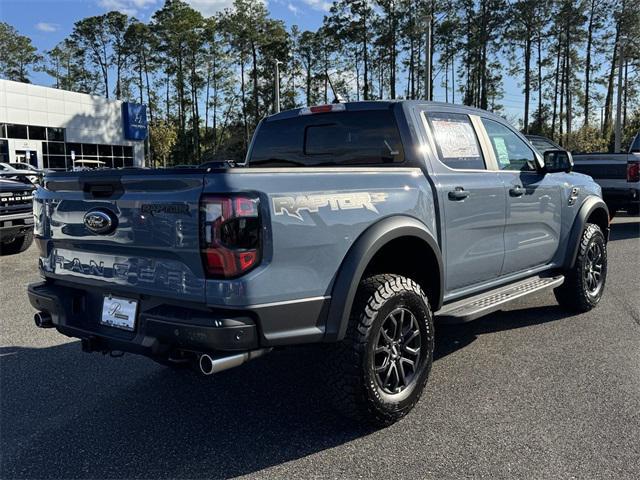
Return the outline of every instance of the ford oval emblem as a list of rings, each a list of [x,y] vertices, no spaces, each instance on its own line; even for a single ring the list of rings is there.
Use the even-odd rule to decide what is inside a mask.
[[[87,229],[96,234],[105,234],[110,233],[115,229],[117,221],[116,217],[110,212],[103,210],[93,210],[86,213],[84,217],[84,223]]]

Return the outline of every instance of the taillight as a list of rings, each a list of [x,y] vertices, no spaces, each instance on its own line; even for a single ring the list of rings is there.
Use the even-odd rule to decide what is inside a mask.
[[[627,182],[640,182],[640,161],[636,160],[631,160],[627,162]]]
[[[298,115],[307,115],[320,113],[337,112],[341,112],[346,110],[345,104],[339,103],[334,104],[330,104],[314,106],[301,108]]]
[[[259,205],[259,199],[254,197],[242,196],[204,196],[201,201],[202,229],[201,248],[204,267],[208,276],[219,278],[229,278],[236,277],[248,271],[260,263],[261,257],[261,243]]]

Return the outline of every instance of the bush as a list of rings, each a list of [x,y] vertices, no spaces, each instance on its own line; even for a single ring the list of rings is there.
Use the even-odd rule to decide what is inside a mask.
[[[561,143],[568,150],[574,152],[587,153],[608,151],[608,142],[602,135],[599,128],[584,126],[579,129],[563,136]]]

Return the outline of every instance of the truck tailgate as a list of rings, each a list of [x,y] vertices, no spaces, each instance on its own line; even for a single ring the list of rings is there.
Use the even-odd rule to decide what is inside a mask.
[[[199,245],[199,202],[203,186],[203,172],[176,173],[171,171],[107,171],[58,174],[47,178],[44,188],[38,188],[34,200],[35,230],[41,251],[40,264],[50,277],[75,282],[104,286],[105,292],[135,295],[149,293],[158,296],[201,302],[205,299],[205,284]]]
[[[573,156],[574,160],[574,171],[588,175],[597,180],[626,180],[628,155],[623,153],[621,154],[577,154]]]

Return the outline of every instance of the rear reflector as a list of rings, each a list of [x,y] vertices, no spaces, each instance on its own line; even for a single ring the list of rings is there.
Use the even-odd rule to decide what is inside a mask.
[[[640,182],[640,161],[636,160],[631,160],[627,162],[627,182]]]
[[[201,250],[204,268],[209,277],[220,278],[232,278],[243,274],[259,264],[261,257],[261,232],[259,209],[259,198],[241,195],[239,196],[204,196],[201,201],[201,219],[202,225]]]
[[[303,108],[299,111],[299,115],[307,115],[320,113],[337,112],[346,111],[346,105],[341,103],[337,103],[335,104],[331,104],[315,106],[307,107]]]

